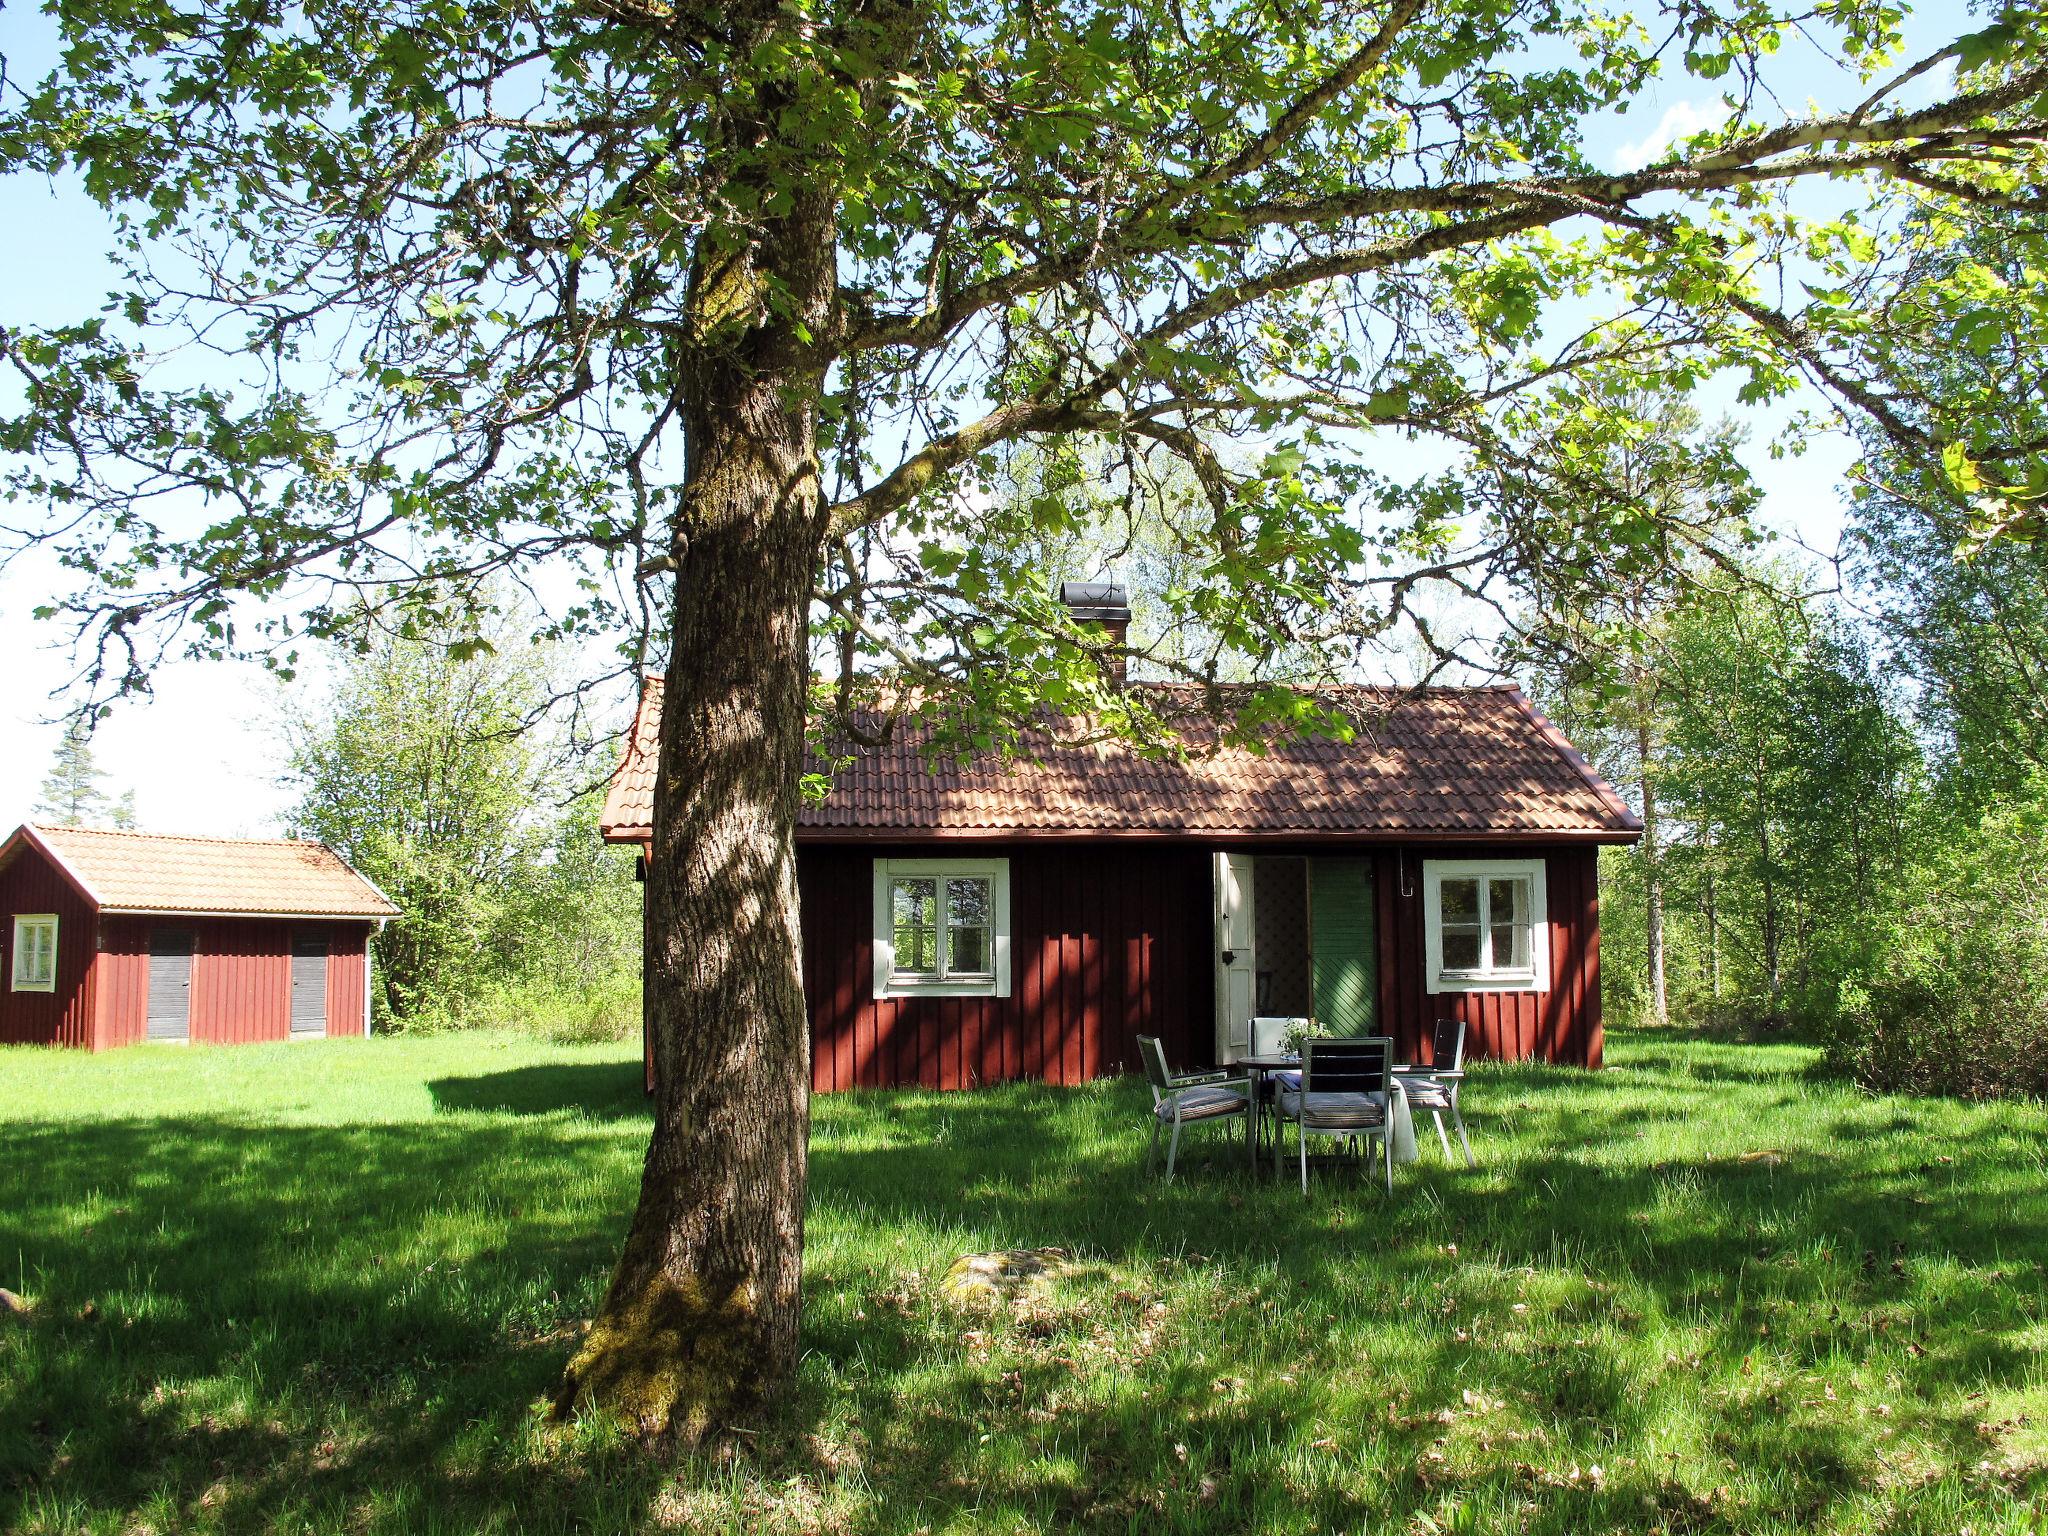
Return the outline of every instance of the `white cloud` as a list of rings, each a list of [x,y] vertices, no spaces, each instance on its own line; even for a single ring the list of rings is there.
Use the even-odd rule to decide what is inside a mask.
[[[1721,99],[1699,104],[1682,99],[1670,105],[1656,126],[1643,140],[1624,143],[1617,148],[1614,159],[1616,169],[1624,173],[1639,170],[1660,158],[1675,144],[1698,133],[1720,128],[1732,117],[1732,108]]]

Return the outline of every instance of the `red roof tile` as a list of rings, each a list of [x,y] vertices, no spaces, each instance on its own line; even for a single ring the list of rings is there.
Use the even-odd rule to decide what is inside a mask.
[[[316,842],[207,838],[28,824],[0,847],[0,865],[6,864],[24,845],[39,845],[102,910],[176,914],[390,918],[400,911],[331,849]]]
[[[1128,834],[1419,836],[1589,837],[1632,842],[1641,826],[1622,800],[1518,690],[1510,688],[1400,690],[1354,687],[1328,690],[1321,696],[1369,721],[1353,741],[1287,741],[1265,754],[1216,745],[1215,724],[1197,716],[1182,729],[1191,755],[1176,759],[1148,758],[1121,744],[1065,746],[1033,734],[1024,743],[1036,760],[925,758],[929,733],[904,724],[882,749],[833,742],[851,761],[837,773],[828,798],[800,812],[799,838]],[[663,680],[651,676],[645,685],[628,752],[612,778],[600,821],[607,840],[631,843],[649,838]]]

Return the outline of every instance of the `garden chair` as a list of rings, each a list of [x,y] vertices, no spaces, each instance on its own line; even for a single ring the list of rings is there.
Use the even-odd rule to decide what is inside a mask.
[[[1296,1125],[1302,1189],[1307,1194],[1307,1135],[1339,1136],[1349,1142],[1363,1142],[1368,1152],[1375,1141],[1385,1169],[1386,1189],[1392,1193],[1391,1116],[1392,1040],[1387,1036],[1373,1036],[1353,1039],[1307,1039],[1302,1044],[1302,1084],[1299,1091],[1283,1090],[1278,1097],[1278,1113],[1283,1122],[1292,1121]]]
[[[1430,1111],[1448,1163],[1452,1155],[1444,1119],[1447,1113],[1455,1125],[1468,1167],[1477,1167],[1458,1105],[1459,1088],[1463,1079],[1462,1056],[1466,1032],[1465,1021],[1440,1019],[1435,1023],[1430,1064],[1395,1067],[1412,1112]]]
[[[1311,1022],[1306,1018],[1283,1016],[1252,1016],[1248,1022],[1250,1054],[1256,1057],[1282,1055],[1289,1050],[1288,1032],[1293,1029],[1306,1026]],[[1265,1119],[1273,1108],[1275,1096],[1281,1090],[1299,1090],[1301,1080],[1299,1071],[1265,1072],[1260,1083],[1260,1103],[1254,1107],[1261,1118],[1263,1135]]]
[[[1146,1165],[1148,1177],[1155,1161],[1160,1130],[1166,1125],[1172,1126],[1164,1179],[1170,1184],[1174,1171],[1182,1125],[1211,1120],[1225,1120],[1248,1113],[1247,1078],[1230,1078],[1220,1072],[1174,1075],[1168,1068],[1161,1043],[1156,1037],[1138,1036],[1137,1042],[1153,1097],[1152,1131]]]

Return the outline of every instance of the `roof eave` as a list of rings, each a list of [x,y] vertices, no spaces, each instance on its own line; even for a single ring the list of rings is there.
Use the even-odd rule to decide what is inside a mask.
[[[1178,841],[1211,844],[1279,843],[1316,843],[1389,846],[1444,842],[1533,843],[1626,846],[1640,841],[1642,829],[1622,827],[1563,828],[1357,829],[1084,828],[910,827],[798,827],[794,839],[804,845],[895,844],[929,842],[1023,842]],[[602,835],[608,844],[645,850],[652,842],[649,828],[606,828]]]
[[[23,823],[6,845],[0,845],[0,864],[5,864],[7,850],[18,841],[24,841],[43,855],[82,899],[90,906],[103,910],[99,897],[83,876],[56,848],[40,835],[40,830],[34,823]]]
[[[103,906],[98,909],[105,916],[122,916],[256,919],[280,921],[381,923],[402,917],[402,911],[396,907],[373,911],[333,911],[325,912],[208,908],[184,906]]]

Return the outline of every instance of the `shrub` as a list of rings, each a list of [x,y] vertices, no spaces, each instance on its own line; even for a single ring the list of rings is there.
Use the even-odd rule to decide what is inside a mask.
[[[1944,839],[1892,927],[1878,962],[1865,974],[1841,982],[1832,1016],[1820,1021],[1827,1064],[1872,1089],[1949,1094],[1964,1097],[2048,1097],[2048,871],[2039,858],[2048,830],[2048,793],[2013,802]]]

